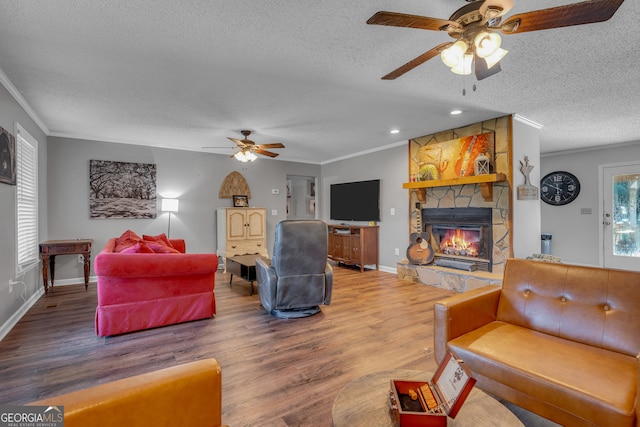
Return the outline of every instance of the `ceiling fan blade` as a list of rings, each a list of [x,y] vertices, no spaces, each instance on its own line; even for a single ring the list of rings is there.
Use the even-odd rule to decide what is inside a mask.
[[[269,144],[260,144],[255,146],[255,148],[259,149],[276,148],[285,148],[285,146],[281,143],[271,143]]]
[[[499,28],[503,33],[508,34],[542,30],[562,27],[600,22],[606,21],[613,16],[624,0],[592,0],[578,3],[539,10],[514,15],[503,22]]]
[[[387,80],[392,80],[403,75],[409,71],[420,65],[421,65],[430,59],[440,54],[442,50],[450,46],[454,42],[447,42],[439,45],[426,52],[419,56],[386,75],[381,78]]]
[[[252,152],[270,157],[277,157],[279,154],[257,148],[253,148]]]
[[[247,141],[245,141],[230,137],[226,137],[230,140],[239,146],[239,147],[244,148],[245,148],[246,142]]]
[[[379,11],[367,20],[367,24],[371,24],[421,29],[437,31],[450,27],[455,28],[461,28],[460,24],[454,21],[400,13],[384,11]]]

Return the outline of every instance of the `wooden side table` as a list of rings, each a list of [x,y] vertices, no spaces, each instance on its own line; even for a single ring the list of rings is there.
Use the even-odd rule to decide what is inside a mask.
[[[85,290],[88,289],[89,274],[90,268],[90,257],[91,247],[93,239],[76,239],[74,240],[54,240],[46,241],[40,244],[40,254],[42,261],[42,270],[45,293],[48,294],[48,272],[50,266],[51,283],[51,287],[54,287],[55,265],[55,255],[64,255],[79,254],[83,255],[84,265],[84,274]]]

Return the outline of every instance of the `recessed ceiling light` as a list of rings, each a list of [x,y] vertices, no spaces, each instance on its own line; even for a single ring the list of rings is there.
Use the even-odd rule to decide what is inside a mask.
[[[458,115],[462,113],[463,111],[458,109],[457,110],[453,110],[449,113],[452,115]]]
[[[398,129],[393,129],[389,132],[392,134],[397,134],[401,131]]]

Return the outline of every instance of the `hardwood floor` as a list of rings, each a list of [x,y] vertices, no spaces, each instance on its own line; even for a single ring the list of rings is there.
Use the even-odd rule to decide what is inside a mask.
[[[331,408],[335,396],[346,383],[365,374],[392,368],[401,368],[434,371],[436,366],[433,356],[433,302],[452,294],[448,291],[398,279],[391,273],[334,267],[333,301],[316,316],[294,320],[281,320],[267,314],[261,309],[256,291],[250,297],[248,283],[236,278],[230,288],[228,274],[217,273],[215,290],[217,309],[216,318],[175,325],[108,338],[97,338],[93,325],[97,299],[94,283],[85,291],[83,284],[56,287],[40,299],[0,343],[0,404],[20,404],[125,377],[208,357],[214,357],[221,363],[223,375],[223,422],[231,426],[331,426]]]

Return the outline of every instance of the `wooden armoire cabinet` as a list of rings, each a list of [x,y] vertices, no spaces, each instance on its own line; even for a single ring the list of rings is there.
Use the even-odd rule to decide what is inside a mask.
[[[235,208],[221,208],[217,210],[217,255],[224,257],[232,257],[237,255],[254,254],[258,254],[268,257],[268,252],[266,244],[266,208],[251,208],[237,207]]]

